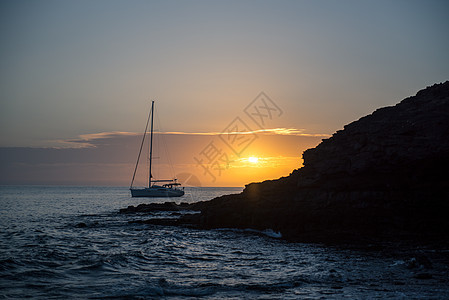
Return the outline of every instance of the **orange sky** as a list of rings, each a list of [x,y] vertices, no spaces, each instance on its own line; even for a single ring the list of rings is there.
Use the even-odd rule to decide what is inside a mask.
[[[153,176],[160,179],[176,177],[188,186],[242,186],[251,182],[277,178],[288,175],[292,170],[301,166],[301,154],[305,149],[315,146],[324,136],[283,135],[270,133],[257,133],[257,138],[238,156],[221,141],[218,134],[155,134]],[[106,133],[85,136],[70,143],[71,148],[0,148],[1,165],[0,182],[4,184],[48,184],[71,185],[106,185],[129,186],[138,152],[141,135],[126,133]],[[147,185],[148,163],[143,155],[139,167],[135,185],[142,186]],[[227,160],[206,162],[206,157],[201,153],[211,145],[215,145],[223,158],[227,155]],[[249,162],[248,157],[258,157],[258,163]],[[163,143],[167,146],[168,151],[164,151]],[[82,147],[73,148],[75,143]],[[214,153],[208,151],[210,158]],[[148,153],[145,147],[144,154]],[[207,167],[211,173],[206,172]]]

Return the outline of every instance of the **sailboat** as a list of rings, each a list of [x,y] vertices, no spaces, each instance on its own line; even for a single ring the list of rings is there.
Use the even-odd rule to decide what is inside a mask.
[[[179,197],[184,195],[184,190],[180,188],[181,184],[177,182],[177,179],[161,180],[154,180],[152,175],[153,143],[153,130],[154,108],[154,101],[152,101],[151,110],[148,117],[140,148],[132,180],[130,187],[131,195],[133,197]],[[133,185],[142,150],[144,143],[148,127],[149,122],[151,117],[150,145],[149,148],[149,174],[148,187],[142,188],[133,188]]]

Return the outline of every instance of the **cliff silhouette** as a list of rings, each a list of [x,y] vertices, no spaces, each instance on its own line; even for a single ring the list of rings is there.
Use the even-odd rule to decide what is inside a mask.
[[[198,222],[202,227],[213,228],[231,227],[236,228],[270,229],[281,232],[284,237],[291,240],[316,241],[365,239],[371,237],[439,237],[449,232],[449,81],[427,88],[391,107],[380,108],[371,114],[349,124],[329,138],[322,141],[318,146],[303,153],[304,166],[292,172],[288,177],[247,185],[241,194],[223,196],[197,205],[201,212]]]
[[[285,239],[296,241],[336,242],[345,241],[368,241],[374,239],[394,239],[401,238],[436,239],[447,238],[449,231],[449,81],[427,88],[393,106],[381,108],[371,114],[349,124],[321,142],[318,146],[303,153],[304,166],[292,172],[289,176],[274,180],[248,184],[241,194],[227,195],[210,200],[180,207],[199,210],[201,214],[184,216],[176,223],[194,225],[203,228],[250,228],[260,230],[270,229],[280,232]]]

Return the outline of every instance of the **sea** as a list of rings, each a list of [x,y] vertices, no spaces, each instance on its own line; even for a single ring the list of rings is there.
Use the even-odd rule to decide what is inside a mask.
[[[226,194],[239,193],[243,188],[186,188],[186,194],[179,198],[131,198],[128,188],[122,187],[0,186],[0,299],[261,299],[449,299],[449,252],[448,248],[423,245],[378,244],[359,246],[294,243],[283,240],[278,233],[269,229],[264,231],[227,229],[203,230],[192,228],[133,223],[129,221],[165,217],[170,213],[120,214],[120,208],[145,203],[172,201],[179,203],[202,201]]]

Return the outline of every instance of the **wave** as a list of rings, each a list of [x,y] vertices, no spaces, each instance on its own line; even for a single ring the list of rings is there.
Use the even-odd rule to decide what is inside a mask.
[[[278,231],[277,232],[272,229],[259,230],[248,228],[243,229],[227,228],[219,228],[215,230],[217,230],[230,231],[242,233],[252,233],[265,236],[272,238],[278,239],[282,238],[282,234]]]

